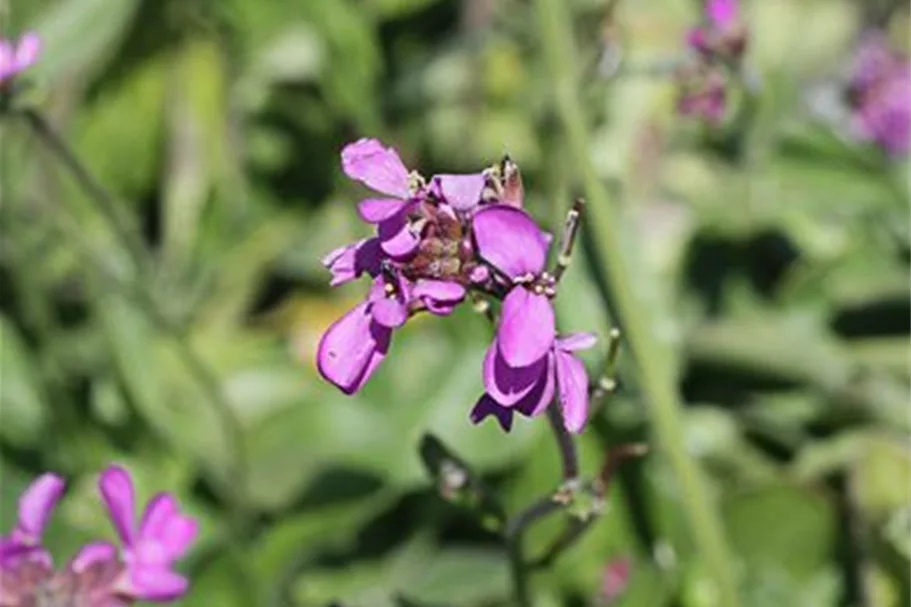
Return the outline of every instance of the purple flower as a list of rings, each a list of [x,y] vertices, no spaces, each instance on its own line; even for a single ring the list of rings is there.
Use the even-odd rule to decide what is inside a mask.
[[[0,40],[0,86],[17,74],[23,71],[35,63],[41,51],[41,39],[35,32],[28,32],[21,37],[17,46],[10,40]]]
[[[527,367],[544,357],[555,339],[555,320],[550,298],[554,295],[552,281],[544,271],[549,240],[530,216],[521,209],[504,205],[492,205],[479,210],[473,218],[472,227],[480,256],[509,279],[508,292],[504,300],[497,335],[500,351],[506,363],[513,367]]]
[[[599,596],[603,604],[607,605],[612,604],[625,593],[629,585],[632,569],[632,564],[629,558],[619,557],[609,562],[604,569],[602,581]]]
[[[173,563],[182,558],[195,539],[198,529],[194,520],[180,513],[176,500],[171,494],[161,493],[152,498],[146,507],[140,523],[135,523],[135,497],[132,481],[128,473],[120,467],[111,466],[100,477],[99,488],[123,546],[122,560],[126,567],[124,576],[119,585],[119,592],[135,599],[153,601],[171,601],[185,594],[189,584],[185,578],[172,570]],[[97,559],[109,549],[100,544],[93,547],[90,556]]]
[[[517,412],[529,417],[537,416],[550,405],[556,391],[566,429],[573,433],[581,432],[587,419],[588,411],[588,375],[583,363],[573,355],[575,351],[589,348],[594,345],[596,339],[593,335],[579,333],[556,339],[544,357],[525,367],[517,368],[509,366],[504,359],[496,339],[489,348],[484,363],[484,380],[487,391],[476,404],[470,415],[472,422],[478,423],[488,416],[493,415],[505,431],[511,430],[513,414]]]
[[[431,189],[437,198],[444,201],[458,212],[469,212],[474,210],[480,205],[483,191],[486,184],[486,177],[482,172],[473,174],[447,174],[435,175],[431,181]]]
[[[731,60],[738,60],[745,50],[747,41],[747,31],[741,21],[739,7],[737,0],[706,0],[705,9],[706,25],[692,28],[687,35],[687,44],[701,54],[711,57],[718,57]]]
[[[50,473],[42,475],[26,489],[19,501],[19,520],[11,535],[0,542],[0,607],[12,607],[39,605],[91,605],[95,607],[121,607],[139,600],[168,602],[183,596],[188,586],[186,579],[171,570],[172,564],[184,554],[196,536],[196,522],[179,513],[176,502],[170,494],[160,494],[149,503],[139,527],[133,524],[134,493],[131,479],[125,470],[112,465],[101,476],[99,487],[118,533],[125,546],[123,552],[107,542],[93,542],[86,545],[61,569],[55,571],[50,555],[39,545],[41,534],[54,506],[63,494],[64,484],[61,478]]]
[[[855,57],[848,94],[853,111],[851,125],[858,138],[874,142],[893,156],[905,155],[911,146],[911,65],[907,59],[891,50],[885,37],[877,33],[868,33],[864,38]]]
[[[379,275],[383,255],[377,238],[371,238],[362,240],[354,244],[341,247],[332,251],[323,258],[322,264],[329,269],[332,274],[331,286],[337,286],[358,278],[365,273],[373,277]]]
[[[349,395],[360,390],[385,357],[391,342],[393,330],[402,326],[416,309],[425,309],[437,315],[449,314],[465,296],[467,290],[460,284],[444,281],[422,279],[413,284],[396,271],[390,270],[387,275],[376,278],[367,298],[330,326],[321,339],[317,351],[317,367],[322,376]]]
[[[44,529],[54,508],[64,492],[65,484],[62,478],[52,473],[45,473],[29,485],[19,499],[18,518],[17,524],[8,537],[0,537],[0,569],[6,564],[26,557],[30,558],[37,557],[50,562],[50,555],[40,546]]]
[[[678,112],[683,115],[696,117],[714,125],[720,124],[725,116],[728,84],[725,74],[719,70],[697,65],[696,69],[683,71],[680,76],[681,88],[677,104]]]

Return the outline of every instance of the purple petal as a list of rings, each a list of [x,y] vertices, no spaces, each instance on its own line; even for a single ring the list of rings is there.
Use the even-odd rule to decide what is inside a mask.
[[[485,387],[489,395],[501,406],[510,407],[517,403],[526,396],[544,379],[544,375],[547,371],[546,357],[543,357],[531,365],[516,369],[507,365],[500,354],[498,343],[495,338],[486,354],[483,364],[483,374]]]
[[[373,189],[387,195],[405,199],[410,198],[410,182],[408,170],[402,162],[398,154],[394,149],[385,147],[376,139],[363,138],[344,147],[341,154],[343,170],[348,177],[361,182]]]
[[[322,264],[328,268],[332,274],[330,285],[334,287],[352,280],[360,276],[365,272],[372,276],[379,274],[382,256],[378,238],[371,238],[333,250],[322,259]]]
[[[133,484],[128,472],[119,466],[110,466],[101,475],[99,483],[99,489],[108,508],[111,519],[124,546],[132,544],[134,524],[133,518],[135,509],[134,504],[135,499]]]
[[[597,341],[597,336],[592,333],[573,333],[556,339],[556,345],[558,349],[571,352],[588,349],[594,346]]]
[[[706,7],[706,13],[711,22],[721,30],[732,24],[738,18],[738,7],[737,0],[708,0]]]
[[[706,51],[708,46],[707,37],[704,27],[694,27],[689,30],[686,37],[687,46],[699,51]]]
[[[472,225],[480,256],[513,279],[528,274],[538,274],[543,270],[546,260],[547,242],[534,220],[524,210],[504,205],[493,205],[481,209],[473,216]]]
[[[368,223],[377,224],[390,218],[401,211],[408,204],[404,201],[399,199],[385,199],[374,198],[361,201],[358,206],[358,212],[362,219]]]
[[[378,231],[381,250],[395,260],[404,260],[414,254],[418,247],[419,239],[411,230],[409,224],[404,218],[395,217],[379,224]]]
[[[488,416],[493,415],[503,430],[509,432],[511,429],[513,421],[513,411],[496,403],[489,395],[485,394],[478,401],[470,413],[470,419],[472,423],[477,424],[484,420]]]
[[[501,321],[497,334],[501,353],[506,363],[512,367],[526,367],[543,358],[553,345],[555,337],[555,321],[553,309],[546,295],[533,293],[520,285],[512,289],[503,301]]]
[[[556,354],[556,373],[562,412],[565,428],[572,433],[580,433],[584,427],[588,413],[588,376],[584,364],[571,354],[559,350]]]
[[[454,208],[461,211],[469,210],[477,206],[480,200],[482,191],[485,185],[486,179],[482,173],[474,174],[446,174],[434,176],[434,183],[440,196]]]
[[[419,299],[426,299],[441,302],[460,302],[466,295],[466,289],[463,285],[450,281],[426,279],[419,279],[412,292],[412,296]]]
[[[117,557],[117,548],[110,543],[102,542],[94,542],[83,546],[69,564],[69,569],[76,573],[80,573],[88,567],[101,562],[110,561]]]
[[[28,32],[22,36],[20,40],[14,56],[12,70],[16,72],[21,71],[32,65],[37,59],[41,51],[42,43],[40,37],[34,32]]]
[[[363,373],[355,386],[353,386],[352,392],[357,392],[364,386],[385,358],[387,352],[391,342],[392,330],[374,322],[371,326],[371,333],[374,340],[377,344],[377,348],[372,354]]]
[[[38,543],[52,511],[62,495],[66,485],[62,478],[52,473],[45,473],[32,482],[19,499],[19,518],[17,528],[20,533],[26,536],[28,543]]]
[[[365,301],[354,308],[330,326],[321,339],[317,352],[317,367],[322,376],[348,394],[354,393],[363,383],[365,373],[371,365],[375,368],[378,363],[374,359],[378,352],[386,354],[382,344],[377,342],[372,328],[373,318],[369,310],[371,302]]]
[[[176,500],[171,494],[161,493],[151,500],[147,506],[143,518],[139,534],[144,542],[153,542],[159,544],[163,549],[163,557],[166,562],[173,561],[182,557],[194,540],[198,531],[196,522],[192,519],[181,514]]]
[[[534,389],[514,405],[513,409],[529,417],[533,417],[542,413],[553,401],[555,389],[555,382],[554,359],[553,355],[549,353],[546,358],[546,369],[542,376],[542,380],[536,384]]]
[[[148,601],[163,602],[173,601],[185,594],[189,586],[188,581],[182,576],[164,567],[146,566],[130,566],[130,592],[135,598]]]
[[[0,81],[1,81],[11,74],[14,60],[14,49],[9,41],[0,39]]]
[[[376,322],[383,326],[391,329],[400,327],[407,321],[408,315],[407,305],[395,298],[384,298],[373,303],[370,312]]]

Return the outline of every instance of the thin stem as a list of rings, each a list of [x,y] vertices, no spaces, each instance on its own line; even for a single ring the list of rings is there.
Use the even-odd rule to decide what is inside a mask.
[[[566,431],[561,414],[557,407],[552,404],[547,410],[547,418],[553,430],[561,457],[562,471],[564,481],[571,481],[577,479],[579,472],[578,456],[573,437]]]
[[[604,273],[641,373],[643,390],[648,401],[656,436],[679,480],[684,508],[690,521],[697,546],[705,560],[719,595],[719,603],[729,607],[736,607],[740,604],[733,564],[718,518],[698,466],[687,451],[684,441],[681,407],[677,395],[677,370],[669,348],[658,340],[652,330],[657,324],[637,294],[636,284],[626,263],[626,252],[617,232],[619,218],[591,160],[584,111],[577,91],[576,60],[569,10],[571,5],[561,0],[534,0],[543,48],[556,98],[556,108],[565,131],[571,157],[581,176],[589,207],[590,223],[599,251],[594,264],[597,271]]]
[[[621,341],[621,333],[618,328],[614,327],[608,332],[608,346],[602,374],[596,384],[590,387],[590,397],[597,407],[601,399],[615,391],[618,385],[616,377],[616,366],[620,351]]]
[[[529,569],[524,557],[522,545],[525,530],[535,522],[544,517],[563,508],[563,504],[552,495],[539,500],[515,516],[508,520],[504,533],[506,542],[515,599],[518,607],[528,607],[532,605],[529,584]]]
[[[577,541],[582,538],[591,526],[598,520],[598,516],[591,516],[585,519],[571,519],[567,524],[563,532],[540,557],[536,559],[529,564],[529,568],[533,570],[549,568],[557,559],[561,555]]]
[[[577,199],[567,214],[563,233],[560,244],[560,249],[553,272],[553,276],[555,283],[559,282],[566,270],[570,265],[580,223],[581,216],[584,209],[584,201],[581,199]]]
[[[31,109],[25,109],[22,114],[32,129],[68,169],[86,193],[96,204],[116,235],[130,255],[137,269],[144,268],[146,251],[134,229],[126,224],[118,211],[116,202],[110,194],[100,185],[72,151],[66,143],[40,113]]]

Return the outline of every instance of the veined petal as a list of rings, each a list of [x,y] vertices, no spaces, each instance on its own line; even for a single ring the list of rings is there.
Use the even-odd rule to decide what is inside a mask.
[[[371,329],[373,318],[368,309],[372,302],[366,301],[358,305],[329,327],[322,337],[317,350],[317,367],[322,376],[348,394],[353,393],[360,386],[362,378],[379,346]]]
[[[65,488],[65,483],[62,478],[52,473],[45,473],[32,482],[21,496],[19,500],[19,515],[17,528],[27,539],[29,543],[38,543],[53,509],[61,497]]]
[[[358,212],[362,219],[368,223],[377,224],[388,219],[401,211],[407,205],[406,201],[400,199],[380,198],[363,199],[358,205]]]
[[[588,413],[588,376],[584,364],[568,352],[556,351],[556,372],[560,403],[565,427],[570,433],[580,433],[584,427]]]
[[[387,195],[405,199],[410,196],[410,182],[408,170],[402,162],[398,154],[394,149],[386,147],[376,139],[363,138],[355,142],[346,145],[341,154],[343,172],[349,177],[361,182],[373,189]]]
[[[504,205],[493,205],[480,209],[472,218],[472,227],[480,256],[513,279],[526,274],[538,274],[543,270],[546,262],[547,242],[534,220],[524,210]]]
[[[473,424],[477,424],[484,420],[488,416],[493,415],[503,430],[509,432],[511,429],[513,421],[513,410],[501,406],[488,395],[484,394],[479,400],[470,412],[470,419]]]
[[[469,210],[477,206],[480,200],[482,191],[485,185],[486,179],[483,173],[473,174],[444,174],[434,176],[434,182],[439,194],[447,203],[456,209],[462,211]]]
[[[495,338],[487,351],[483,364],[483,374],[485,387],[489,396],[501,406],[510,407],[516,404],[531,392],[537,385],[545,380],[544,375],[547,371],[546,356],[528,366],[520,368],[511,368],[502,358],[497,340]]]
[[[529,417],[533,417],[539,415],[550,405],[553,400],[555,391],[555,382],[554,359],[553,353],[549,353],[546,357],[546,369],[542,376],[541,380],[535,385],[535,388],[514,405],[513,409]]]
[[[544,294],[536,294],[521,286],[517,286],[510,291],[503,302],[500,325],[497,332],[500,351],[506,364],[512,367],[526,367],[543,358],[553,345],[555,337],[555,321],[554,312],[549,299]]]
[[[556,345],[558,349],[571,352],[588,349],[594,346],[597,341],[597,336],[592,333],[583,332],[581,333],[572,333],[556,339]]]
[[[132,480],[127,471],[119,466],[110,466],[101,475],[99,482],[99,487],[102,497],[108,508],[111,519],[122,542],[126,545],[130,545],[133,541],[135,502],[134,490]]]

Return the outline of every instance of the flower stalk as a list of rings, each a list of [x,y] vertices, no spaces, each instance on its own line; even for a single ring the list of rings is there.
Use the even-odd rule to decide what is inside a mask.
[[[647,308],[639,301],[617,230],[619,219],[611,200],[591,160],[585,115],[578,91],[579,82],[575,70],[576,60],[568,5],[560,0],[535,0],[534,4],[546,63],[551,76],[557,113],[564,130],[572,160],[579,173],[589,206],[589,218],[597,248],[594,270],[602,273],[625,330],[641,375],[641,385],[647,401],[657,440],[679,480],[684,508],[692,526],[694,538],[716,585],[721,605],[736,607],[740,604],[733,564],[719,521],[698,465],[686,450],[681,409],[677,393],[677,372],[671,351],[654,334],[652,328],[656,325]]]

